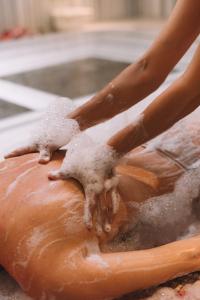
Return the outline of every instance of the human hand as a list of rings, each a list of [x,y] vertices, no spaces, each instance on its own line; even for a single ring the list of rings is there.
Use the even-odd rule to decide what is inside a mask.
[[[49,162],[54,152],[61,147],[67,144],[75,134],[79,133],[79,126],[76,120],[66,118],[68,117],[66,116],[73,110],[73,106],[70,100],[63,98],[57,98],[47,109],[44,113],[39,122],[35,127],[31,133],[29,139],[22,146],[7,154],[4,158],[9,158],[22,155],[29,153],[35,152],[39,152],[39,163],[45,163]]]
[[[84,134],[80,134],[68,144],[66,156],[60,169],[49,173],[49,178],[53,180],[73,178],[77,179],[83,186],[85,191],[84,216],[84,221],[88,229],[95,227],[97,234],[100,235],[104,232],[110,232],[111,228],[112,219],[117,212],[119,206],[120,196],[117,190],[118,179],[114,176],[112,171],[118,159],[117,153],[109,146],[94,143],[89,137]]]

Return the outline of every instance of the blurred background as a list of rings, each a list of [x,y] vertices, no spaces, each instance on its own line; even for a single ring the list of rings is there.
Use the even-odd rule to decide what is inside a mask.
[[[86,24],[97,22],[120,20],[132,20],[136,18],[160,19],[165,18],[169,15],[176,1],[177,0],[41,0],[0,0],[0,31],[2,32],[17,27],[23,28],[32,33],[41,32],[48,32],[54,30],[70,30]]]

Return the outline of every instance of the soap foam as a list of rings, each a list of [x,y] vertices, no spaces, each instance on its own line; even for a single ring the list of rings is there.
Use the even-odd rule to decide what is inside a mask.
[[[80,132],[78,122],[75,120],[67,118],[68,114],[74,109],[74,107],[71,101],[65,98],[58,98],[49,105],[36,129],[31,133],[30,140],[39,145],[43,145],[43,144],[47,145],[56,146],[57,149],[63,146],[68,143],[73,136]]]
[[[134,219],[130,220],[130,224],[125,233],[121,232],[114,240],[105,251],[127,251],[137,249],[143,249],[157,246],[181,239],[188,238],[195,235],[200,234],[200,145],[200,111],[198,110],[190,116],[181,121],[166,132],[148,144],[144,151],[150,152],[159,149],[164,153],[170,154],[172,160],[180,162],[183,167],[182,169],[183,175],[177,180],[171,193],[165,194],[148,199],[142,204],[131,202],[131,206],[137,210],[137,215],[134,215]],[[172,173],[164,174],[168,177],[174,177],[173,170]]]
[[[158,244],[164,244],[180,238],[184,234],[188,231],[188,227],[199,220],[200,215],[194,213],[194,207],[199,206],[200,200],[200,168],[197,168],[188,172],[181,177],[176,184],[172,193],[167,194],[149,199],[140,207],[139,226],[141,233],[146,228],[147,231],[153,239],[152,247]],[[193,228],[190,234],[195,234],[195,230],[200,230],[194,225],[189,229]]]
[[[167,287],[161,288],[156,292],[155,292],[153,296],[146,298],[142,299],[145,300],[181,300],[179,299],[188,300],[198,300],[200,299],[199,294],[200,296],[200,282],[198,279],[195,283],[189,284],[183,284],[183,286],[180,285],[180,286],[175,289],[173,288]]]
[[[150,198],[142,204],[135,206],[138,210],[137,215],[134,215],[134,220],[130,220],[130,225],[125,233],[121,232],[117,235],[113,241],[103,249],[105,252],[110,251],[127,251],[152,248],[178,240],[188,238],[200,234],[200,168],[189,171],[180,177],[180,178],[175,185],[173,192],[156,197]]]
[[[200,165],[200,158],[199,160],[200,154],[200,111],[199,109],[193,113],[186,118],[180,121],[167,131],[163,134],[159,136],[152,141],[148,142],[147,151],[151,150],[160,149],[164,152],[170,153],[173,157],[178,159],[184,165],[188,168],[194,169]]]
[[[109,268],[109,264],[104,260],[103,259],[100,255],[94,254],[91,255],[87,257],[87,261],[88,261],[103,268]]]
[[[67,146],[67,153],[60,171],[67,171],[71,177],[77,178],[85,186],[90,184],[92,189],[97,194],[101,192],[104,186],[104,180],[106,175],[112,168],[116,162],[117,156],[115,152],[112,148],[107,145],[103,145],[95,142],[90,137],[83,133],[76,136]]]

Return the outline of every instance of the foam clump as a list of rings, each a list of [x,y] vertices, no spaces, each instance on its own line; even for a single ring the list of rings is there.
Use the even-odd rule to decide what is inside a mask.
[[[67,153],[64,160],[61,168],[61,172],[63,171],[68,176],[76,178],[85,186],[89,189],[91,184],[92,190],[97,194],[101,192],[104,186],[104,182],[105,178],[110,173],[112,168],[115,164],[117,160],[117,155],[115,151],[111,147],[107,145],[94,142],[92,138],[87,135],[83,133],[76,136],[67,146]]]
[[[31,140],[32,140],[39,145],[47,145],[56,146],[56,148],[60,148],[69,142],[73,136],[80,132],[79,127],[77,120],[69,119],[68,120],[67,116],[74,108],[73,102],[68,99],[64,98],[58,98],[53,102],[52,102],[44,113],[39,124],[38,125],[31,134]]]
[[[104,261],[102,257],[96,254],[93,254],[87,257],[87,261],[88,261],[103,268],[109,268],[109,264],[105,261]]]
[[[188,171],[186,174],[182,175],[175,185],[173,192],[148,199],[145,203],[140,206],[136,232],[133,233],[135,241],[136,248],[146,248],[153,247],[168,243],[177,240],[192,236],[200,232],[199,221],[200,223],[200,214],[198,214],[200,203],[200,168]]]
[[[143,299],[146,300],[181,300],[179,299],[188,300],[199,300],[200,290],[200,282],[198,279],[195,283],[187,284],[182,286],[178,286],[178,287],[174,289],[169,287],[160,288],[157,292],[153,294],[153,296]]]
[[[148,144],[147,150],[156,149],[160,149],[166,153],[170,153],[172,157],[176,158],[183,163],[184,166],[191,168],[200,166],[200,159],[199,161],[200,153],[200,141],[199,143],[200,135],[200,111],[198,110],[187,117],[175,124],[174,126],[164,133],[156,138]]]
[[[152,248],[178,240],[185,239],[200,234],[200,167],[188,171],[179,178],[175,184],[172,192],[170,193],[150,198],[143,203],[137,206],[137,214],[135,215],[133,220],[130,220],[130,226],[126,232],[122,232],[114,238],[104,250],[105,252],[126,251]]]

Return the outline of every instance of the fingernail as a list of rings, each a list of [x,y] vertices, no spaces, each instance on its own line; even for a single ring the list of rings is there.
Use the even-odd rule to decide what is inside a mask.
[[[51,173],[48,173],[48,178],[54,180],[52,179],[56,179],[57,178],[55,174]]]
[[[49,162],[49,159],[47,158],[41,158],[40,160],[39,158],[39,163],[44,164]]]
[[[91,222],[88,222],[86,225],[87,229],[90,230],[92,229],[93,225]]]
[[[97,232],[97,236],[101,236],[102,234],[102,229],[98,228],[96,232]]]
[[[104,227],[105,232],[109,233],[111,230],[111,225],[110,224],[106,224]]]
[[[97,236],[101,236],[103,232],[101,225],[97,224],[96,225],[96,232]]]

